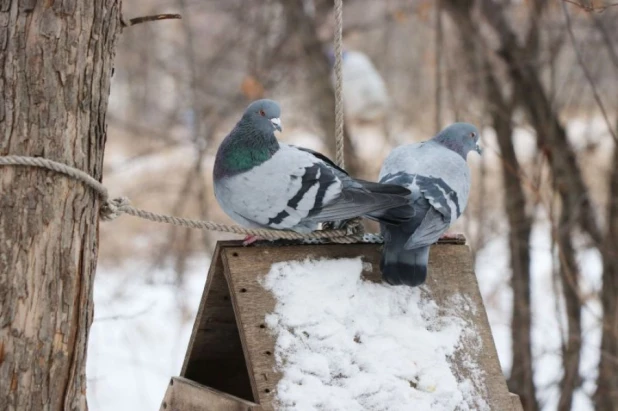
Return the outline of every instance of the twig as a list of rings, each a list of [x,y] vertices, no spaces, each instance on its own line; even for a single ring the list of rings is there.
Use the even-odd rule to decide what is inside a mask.
[[[604,118],[607,128],[615,143],[618,143],[618,137],[615,132],[606,111],[602,101],[598,92],[591,74],[586,66],[582,55],[576,42],[576,40],[573,32],[571,18],[566,5],[566,0],[562,4],[563,11],[565,18],[567,30],[579,63],[590,86],[595,100]]]
[[[596,7],[588,4],[583,4],[576,1],[570,0],[563,0],[563,3],[567,3],[572,4],[588,12],[602,12],[611,7],[618,6],[618,3],[614,3]]]
[[[171,19],[180,19],[182,18],[180,14],[157,14],[159,15],[154,15],[138,17],[128,20],[128,22],[121,18],[121,23],[123,27],[134,26],[134,25],[146,22],[162,20]]]
[[[155,306],[155,303],[153,302],[143,309],[134,313],[130,314],[121,314],[99,317],[95,317],[93,321],[96,322],[110,321],[121,320],[131,320],[146,314]]]

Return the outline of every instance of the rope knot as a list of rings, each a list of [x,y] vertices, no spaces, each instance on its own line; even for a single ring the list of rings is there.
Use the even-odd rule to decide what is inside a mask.
[[[115,199],[109,199],[103,203],[100,209],[100,218],[105,221],[111,221],[117,218],[122,214],[126,212],[125,208],[130,206],[130,202],[128,198],[123,196],[124,197],[113,198]]]
[[[346,225],[347,236],[354,237],[358,235],[362,236],[364,233],[364,227],[360,218],[355,218],[351,220],[350,220]]]

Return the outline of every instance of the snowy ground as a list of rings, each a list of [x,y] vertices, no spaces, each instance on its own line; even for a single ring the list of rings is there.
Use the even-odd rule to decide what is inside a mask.
[[[150,263],[127,264],[123,269],[110,270],[99,266],[95,284],[95,316],[91,331],[88,354],[87,374],[88,378],[88,400],[91,411],[115,410],[149,411],[159,409],[170,377],[179,374],[206,277],[209,262],[208,258],[197,258],[190,261],[186,283],[179,290],[173,283],[173,271],[169,266],[149,273],[143,271]]]
[[[208,263],[208,258],[198,258],[191,261],[185,283],[180,292],[173,284],[173,270],[167,266],[155,272],[143,273],[148,264],[135,262],[120,269],[110,270],[100,266],[95,286],[95,319],[92,329],[88,355],[88,395],[90,408],[95,411],[130,409],[135,411],[158,409],[170,376],[178,375],[205,280]],[[532,245],[534,332],[533,339],[536,362],[536,377],[544,410],[555,410],[558,390],[561,332],[564,326],[563,310],[552,297],[556,283],[553,271],[548,226],[538,223],[534,228]],[[476,270],[503,368],[507,373],[510,368],[510,318],[511,296],[508,286],[507,238],[497,237],[478,253]],[[573,410],[580,411],[593,410],[588,397],[593,392],[600,337],[598,322],[601,307],[594,298],[584,309],[584,345],[581,369],[586,380],[583,389],[577,393]],[[598,290],[600,286],[600,258],[595,252],[584,252],[577,256],[582,268],[584,291]],[[402,291],[393,304],[407,304],[416,291]],[[378,289],[359,294],[370,301],[373,293],[379,293]],[[344,292],[338,278],[332,286]],[[344,275],[354,275],[356,267]],[[416,309],[424,309],[421,303]]]

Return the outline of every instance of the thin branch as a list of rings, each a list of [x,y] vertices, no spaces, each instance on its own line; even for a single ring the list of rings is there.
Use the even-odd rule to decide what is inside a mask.
[[[131,320],[146,314],[155,306],[154,302],[141,310],[131,314],[119,314],[107,316],[99,317],[95,317],[93,321],[96,322],[112,321],[121,320]]]
[[[604,118],[608,130],[614,140],[614,142],[618,144],[618,137],[616,134],[610,121],[605,108],[598,92],[591,74],[586,66],[582,55],[577,44],[573,31],[572,26],[571,18],[566,5],[566,0],[562,4],[563,12],[565,16],[567,31],[577,57],[577,59],[591,88],[596,102]]]
[[[576,6],[582,9],[587,12],[602,12],[611,7],[618,6],[618,3],[606,4],[608,5],[600,6],[596,6],[596,7],[589,4],[583,4],[576,1],[570,0],[563,0],[563,4],[568,3]]]
[[[182,18],[180,14],[157,14],[159,15],[154,15],[138,17],[128,20],[128,22],[121,18],[121,23],[123,27],[133,26],[137,24],[154,21],[164,20],[171,19],[180,19]]]

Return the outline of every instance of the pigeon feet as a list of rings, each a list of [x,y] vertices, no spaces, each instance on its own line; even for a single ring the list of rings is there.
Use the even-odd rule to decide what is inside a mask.
[[[458,233],[445,233],[438,239],[441,240],[455,240],[459,239],[462,235]]]
[[[260,240],[260,237],[255,235],[247,235],[243,241],[243,246],[248,246],[257,241]]]
[[[465,236],[463,234],[459,233],[445,233],[439,238],[438,242],[452,244],[465,244],[466,240]]]

